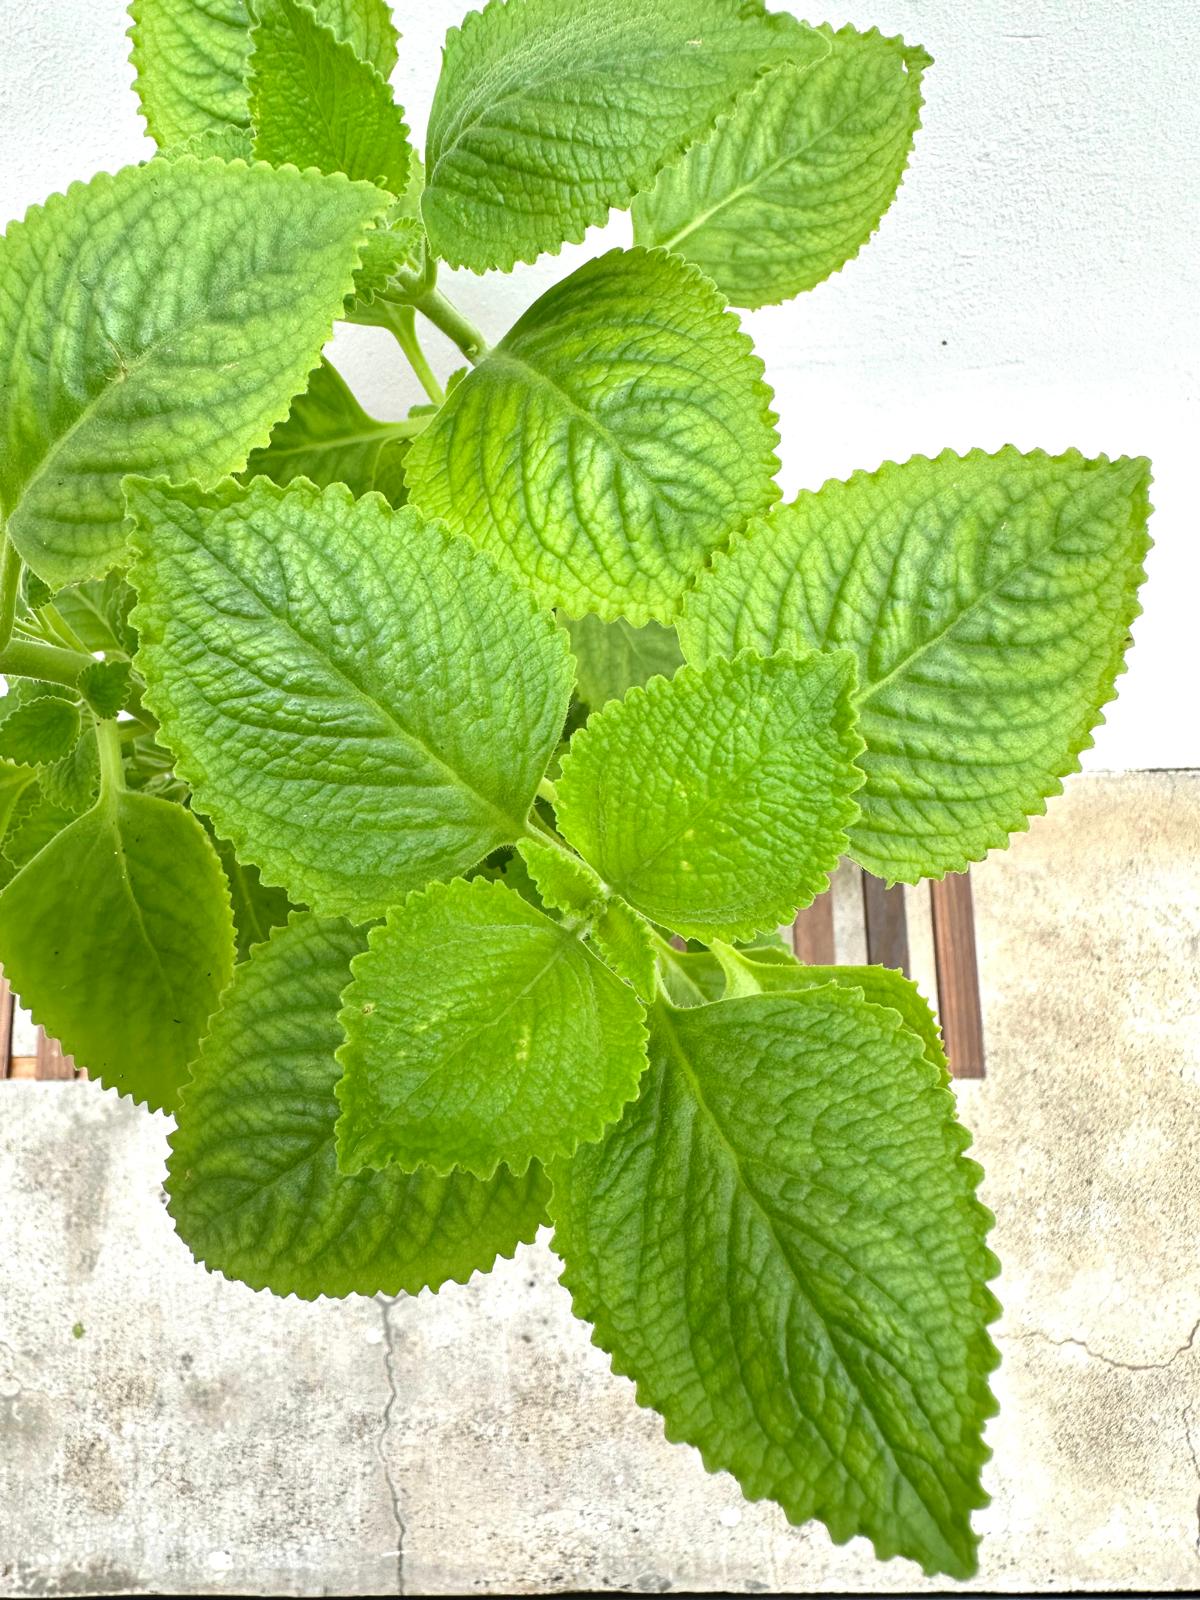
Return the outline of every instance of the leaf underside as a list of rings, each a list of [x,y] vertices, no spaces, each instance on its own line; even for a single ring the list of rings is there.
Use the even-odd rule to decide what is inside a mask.
[[[710,1470],[730,1470],[749,1499],[772,1498],[797,1524],[818,1516],[838,1543],[865,1533],[881,1559],[904,1554],[932,1572],[967,1578],[977,1565],[970,1513],[987,1502],[980,1485],[983,1422],[995,1412],[987,1380],[998,1359],[986,1328],[999,1309],[985,1282],[997,1269],[984,1240],[992,1218],[973,1196],[980,1170],[961,1156],[969,1138],[954,1117],[953,1098],[898,1017],[836,986],[789,995],[755,996],[653,1015],[652,1060],[642,1095],[605,1139],[550,1167],[555,1241],[577,1314],[595,1325],[594,1339],[637,1384],[639,1401],[663,1414],[668,1438],[696,1445]]]
[[[546,605],[638,624],[672,618],[685,589],[708,555],[748,519],[775,501],[776,435],[761,363],[713,287],[690,266],[664,252],[615,250],[583,266],[541,297],[457,388],[409,452],[405,469],[411,499],[431,515],[442,516],[526,580]]]
[[[565,620],[576,662],[576,693],[592,710],[599,710],[610,700],[622,698],[631,687],[642,685],[653,676],[671,677],[684,659],[674,630],[653,621],[638,629],[623,620],[607,623],[595,616],[587,616],[579,620]]]
[[[166,1190],[176,1228],[195,1256],[208,1267],[256,1288],[307,1299],[354,1294],[409,1294],[450,1281],[463,1282],[533,1237],[544,1216],[548,1184],[536,1163],[520,1179],[503,1169],[487,1184],[459,1172],[443,1179],[426,1169],[410,1176],[397,1169],[351,1177],[339,1172],[335,1158],[337,1006],[352,960],[366,938],[347,923],[302,913],[258,948],[239,970],[209,1033],[184,1095],[171,1145]]]
[[[504,884],[482,879],[437,886],[411,897],[371,934],[369,950],[357,959],[341,1018],[347,1041],[338,1054],[345,1071],[337,1092],[344,1112],[338,1126],[338,1158],[346,1172],[395,1162],[409,1171],[424,1163],[443,1173],[457,1166],[488,1178],[500,1162],[521,1173],[531,1159],[572,1152],[580,1140],[597,1138],[634,1095],[646,1061],[644,1014],[634,994],[571,933]]]
[[[479,552],[407,508],[394,512],[375,495],[356,501],[341,484],[320,491],[299,479],[284,491],[261,476],[244,488],[229,483],[206,495],[189,486],[131,482],[129,500],[139,558],[131,574],[140,598],[134,614],[147,699],[200,808],[264,878],[320,912],[366,921],[433,879],[451,877],[522,834],[530,803],[562,726],[570,688],[570,658],[562,630]]]
[[[757,523],[698,582],[678,628],[686,657],[699,662],[743,648],[851,650],[858,664],[857,714],[864,739],[862,817],[850,830],[850,855],[876,876],[908,883],[964,869],[1026,824],[1077,766],[1121,669],[1147,549],[1149,463],[1142,459],[1022,454],[1010,447],[994,455],[946,453],[828,483]]]

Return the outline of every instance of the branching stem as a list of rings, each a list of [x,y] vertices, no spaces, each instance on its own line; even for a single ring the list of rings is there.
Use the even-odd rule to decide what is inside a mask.
[[[450,338],[472,364],[478,363],[488,352],[488,346],[483,334],[454,307],[438,289],[432,288],[415,302],[416,308],[431,322]]]
[[[410,305],[397,305],[387,304],[381,314],[381,321],[394,336],[428,398],[439,407],[445,400],[444,390],[430,366],[416,334],[414,308]]]
[[[5,537],[2,558],[0,562],[0,650],[7,646],[12,636],[15,619],[22,567],[22,561],[10,539]]]

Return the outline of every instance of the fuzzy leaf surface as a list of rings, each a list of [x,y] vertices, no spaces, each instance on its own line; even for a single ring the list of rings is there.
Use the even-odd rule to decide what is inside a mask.
[[[28,766],[35,766],[53,762],[68,754],[80,735],[80,715],[77,705],[53,694],[24,700],[5,712],[0,723],[0,759]]]
[[[866,1534],[881,1559],[902,1553],[932,1573],[968,1577],[977,1565],[970,1513],[982,1505],[983,1423],[995,1410],[987,1380],[998,1359],[986,1327],[999,1311],[987,1284],[997,1265],[985,1242],[991,1216],[974,1198],[980,1170],[962,1154],[970,1138],[955,1118],[954,1098],[896,1015],[833,985],[784,996],[753,996],[680,1010],[655,1009],[651,1064],[639,1099],[602,1141],[551,1167],[555,1240],[577,1315],[595,1325],[594,1339],[637,1384],[639,1401],[663,1414],[668,1438],[696,1445],[709,1469],[731,1471],[749,1499],[773,1498],[795,1524],[820,1517],[837,1543]]]
[[[524,861],[532,881],[543,904],[552,910],[571,915],[584,914],[603,903],[606,893],[603,883],[587,863],[552,844],[524,838],[518,845],[518,853]]]
[[[548,1184],[536,1163],[521,1179],[502,1168],[488,1184],[462,1174],[382,1172],[350,1177],[337,1169],[335,1141],[339,995],[349,980],[351,958],[364,947],[364,936],[344,922],[300,914],[241,964],[195,1065],[173,1132],[166,1189],[176,1230],[203,1264],[249,1286],[301,1297],[415,1293],[450,1281],[463,1282],[533,1237],[544,1218]]]
[[[341,481],[358,497],[375,489],[397,508],[406,498],[403,465],[408,443],[391,424],[374,419],[365,412],[334,367],[324,357],[309,377],[307,389],[293,400],[290,414],[274,428],[267,446],[252,451],[243,477],[267,476],[282,487],[303,476],[322,488]]]
[[[576,690],[580,698],[595,711],[611,700],[622,698],[629,688],[643,684],[656,674],[670,678],[684,659],[674,629],[652,621],[637,629],[622,619],[608,623],[591,614],[579,620],[566,620],[576,667]]]
[[[223,133],[228,124],[248,126],[250,118],[247,82],[251,49],[251,14],[245,0],[133,0],[130,6],[132,50],[136,90],[150,136],[163,149],[211,131]],[[312,10],[321,22],[387,79],[397,63],[397,37],[387,0],[312,0]]]
[[[101,576],[125,557],[121,477],[139,471],[212,480],[244,467],[248,451],[265,441],[318,358],[351,281],[368,228],[386,201],[381,191],[337,177],[184,158],[101,175],[33,209],[0,240],[0,506],[12,542],[34,571],[53,587]]]
[[[199,808],[265,880],[319,911],[360,921],[381,915],[411,890],[466,869],[524,833],[526,814],[565,717],[571,678],[566,637],[520,588],[466,541],[453,538],[409,507],[394,512],[374,495],[356,502],[341,484],[320,491],[299,480],[284,490],[261,476],[245,487],[227,483],[211,493],[142,480],[129,486],[139,559],[131,574],[140,598],[134,616],[147,698]]]
[[[866,746],[860,820],[851,830],[850,855],[876,876],[908,883],[966,868],[1027,824],[1077,765],[1122,667],[1147,549],[1149,463],[1142,459],[1024,454],[1012,449],[921,459],[829,483],[761,521],[702,577],[687,603],[679,634],[688,659],[699,662],[743,648],[852,650],[858,662],[857,713]]]
[[[666,161],[704,130],[763,71],[775,62],[823,54],[829,46],[817,32],[785,15],[768,16],[757,3],[732,4],[727,0],[593,0],[585,7],[564,6],[557,0],[495,0],[448,32],[427,140],[428,185],[421,207],[434,252],[452,266],[502,270],[582,238],[587,227],[604,222],[611,207],[624,207]]]
[[[503,883],[481,879],[432,887],[389,912],[385,925],[372,931],[367,952],[354,961],[354,982],[345,994],[338,1142],[339,1164],[349,1173],[394,1162],[409,1171],[423,1164],[443,1173],[459,1167],[487,1179],[501,1163],[523,1173],[531,1159],[571,1153],[581,1140],[596,1139],[634,1095],[646,1064],[644,1012],[633,993],[564,926],[555,922]]]
[[[582,267],[542,296],[455,390],[407,455],[406,474],[411,498],[430,514],[443,517],[527,580],[547,605],[638,624],[671,618],[685,589],[709,553],[777,497],[774,419],[760,361],[716,291],[689,264],[664,252],[614,250]]]
[[[899,187],[919,120],[921,75],[931,58],[900,40],[846,28],[835,33],[823,28],[831,49],[827,55],[798,64],[783,63],[761,78],[679,161],[662,170],[653,188],[636,198],[633,208],[635,239],[640,244],[670,248],[696,263],[735,305],[751,308],[776,303],[814,286],[853,258],[875,230]]]
[[[0,893],[0,957],[7,978],[35,1018],[91,1076],[154,1109],[173,1110],[190,1061],[233,970],[234,944],[229,898],[217,854],[197,819],[179,805],[125,791],[99,799],[95,807],[57,832]]]
[[[848,657],[809,653],[805,657],[740,655],[736,660],[713,659],[703,671],[683,667],[672,680],[656,679],[608,706],[574,736],[557,784],[559,829],[613,890],[653,921],[693,938],[745,938],[784,921],[824,889],[846,841],[844,830],[858,813],[851,797],[862,781],[854,760],[861,748],[850,705],[854,666]]]
[[[240,862],[229,841],[212,836],[228,884],[235,927],[236,957],[239,962],[247,959],[253,947],[266,941],[274,928],[284,926],[294,908],[283,890],[263,884],[257,867]]]
[[[319,21],[311,8],[297,0],[259,0],[257,21],[251,31],[249,94],[256,157],[276,165],[291,163],[370,182],[396,195],[405,192],[412,157],[407,128],[384,76]]]

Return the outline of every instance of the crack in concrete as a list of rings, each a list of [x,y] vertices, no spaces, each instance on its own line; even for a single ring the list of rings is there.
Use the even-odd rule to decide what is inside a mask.
[[[1192,1438],[1189,1415],[1192,1409],[1192,1403],[1190,1402],[1183,1408],[1182,1417],[1187,1445],[1196,1477],[1200,1481],[1200,1459],[1197,1454],[1197,1450]],[[1195,1541],[1196,1554],[1200,1558],[1200,1495],[1198,1495],[1196,1505],[1197,1534]]]
[[[385,1355],[385,1367],[390,1393],[382,1414],[380,1429],[375,1440],[375,1452],[385,1479],[396,1531],[396,1595],[404,1595],[404,1545],[406,1528],[401,1509],[400,1491],[392,1473],[384,1447],[390,1429],[393,1410],[399,1398],[395,1376],[395,1342],[389,1313],[399,1297],[388,1298],[376,1296],[382,1315]]]
[[[1083,1349],[1088,1356],[1114,1369],[1136,1372],[1164,1370],[1172,1366],[1179,1357],[1191,1351],[1200,1332],[1200,1319],[1196,1320],[1185,1343],[1178,1347],[1164,1362],[1132,1363],[1110,1357],[1094,1349],[1084,1340],[1074,1336],[1058,1339],[1041,1330],[1031,1330],[1023,1333],[1007,1335],[1014,1340],[1024,1340],[1036,1338],[1058,1348],[1070,1345]]]

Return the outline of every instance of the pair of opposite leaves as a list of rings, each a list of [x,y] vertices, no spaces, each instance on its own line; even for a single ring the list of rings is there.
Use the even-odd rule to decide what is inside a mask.
[[[896,191],[917,123],[925,52],[871,33],[817,27],[724,0],[599,0],[583,9],[557,0],[509,0],[489,5],[449,31],[430,119],[420,216],[434,254],[452,265],[504,269],[583,238],[585,230],[632,201],[638,242],[670,245],[700,265],[738,305],[754,306],[796,294],[840,267],[870,235]],[[411,167],[407,134],[385,83],[396,62],[396,35],[385,0],[261,0],[253,22],[241,0],[200,7],[195,0],[133,0],[136,87],[150,133],[162,149],[221,149],[375,181],[399,195]]]

